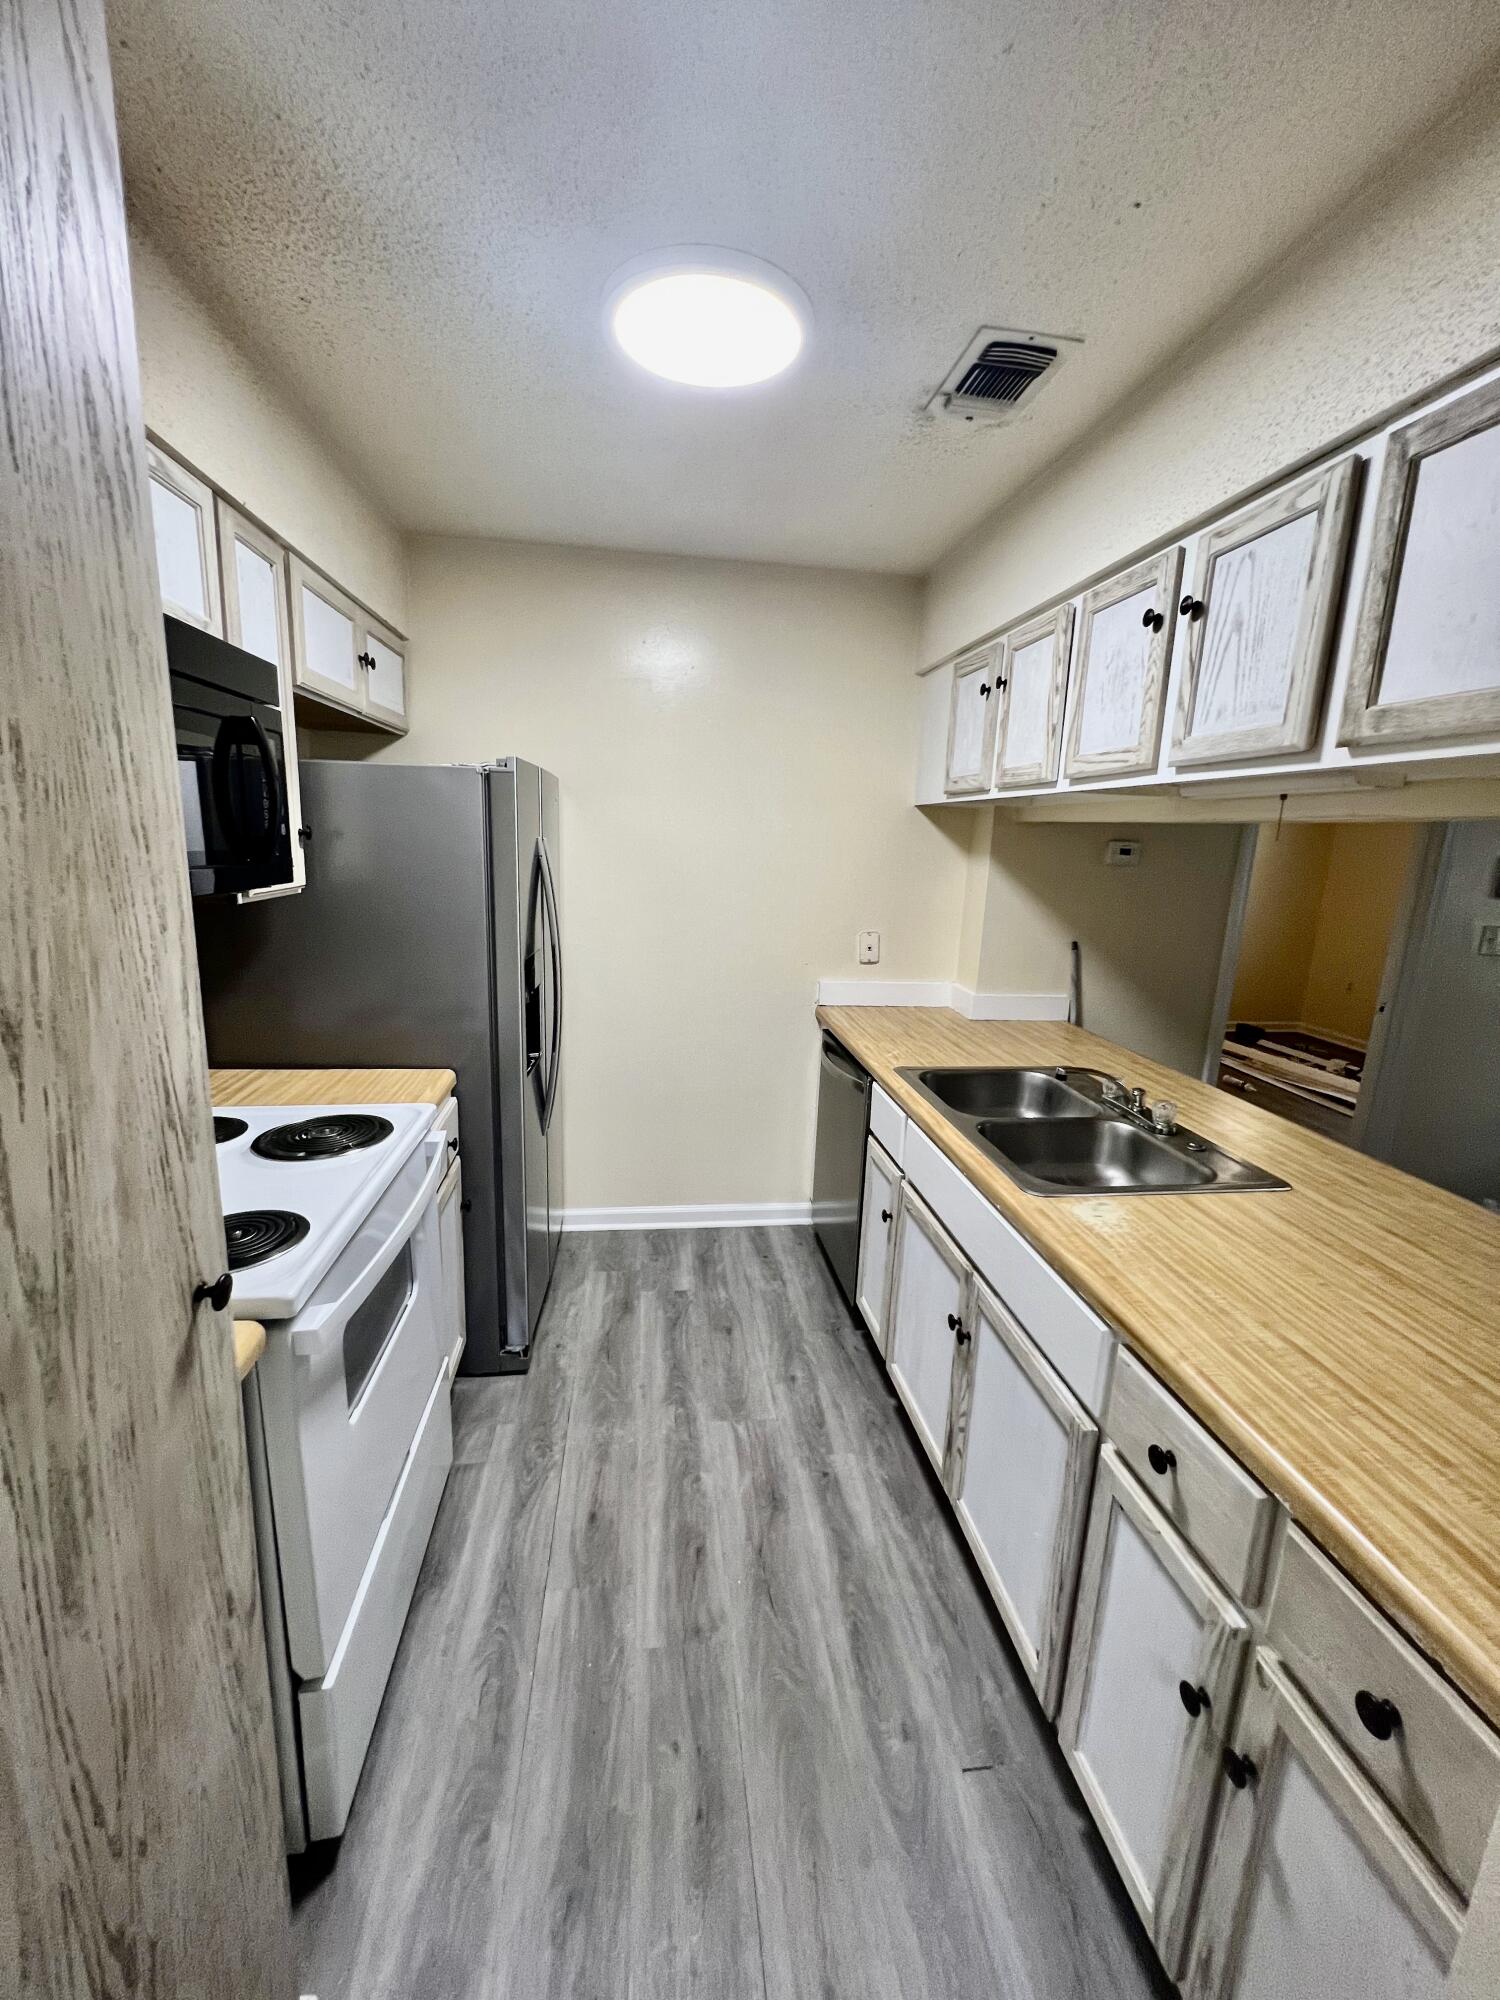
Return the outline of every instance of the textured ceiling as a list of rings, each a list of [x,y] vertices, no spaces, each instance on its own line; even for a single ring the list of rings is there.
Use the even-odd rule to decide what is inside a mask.
[[[296,394],[399,523],[410,528],[918,571],[1092,422],[1453,100],[1500,48],[1495,0],[1324,0],[861,0],[559,0],[525,7],[506,0],[110,0],[120,114],[132,207],[203,299]],[[721,243],[770,259],[810,293],[816,318],[804,360],[781,382],[727,395],[674,388],[639,373],[606,342],[600,300],[608,275],[637,252],[683,242]],[[977,326],[985,322],[1081,335],[1086,343],[1018,425],[994,432],[923,418],[919,408]]]

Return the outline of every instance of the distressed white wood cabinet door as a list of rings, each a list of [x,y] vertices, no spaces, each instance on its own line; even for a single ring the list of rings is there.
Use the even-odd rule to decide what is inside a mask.
[[[1068,1621],[1072,1609],[1099,1429],[995,1295],[977,1280],[971,1311],[973,1338],[955,1402],[951,1487],[962,1526],[1007,1629],[1046,1713],[1055,1709]]]
[[[294,553],[289,558],[295,686],[348,710],[359,711],[363,705],[363,669],[359,660],[359,634],[363,615],[348,597]]]
[[[1157,765],[1172,643],[1176,628],[1183,551],[1180,544],[1094,587],[1082,601],[1066,762],[1067,776],[1086,779],[1149,772]]]
[[[364,669],[364,702],[366,715],[394,730],[404,732],[407,725],[407,699],[405,669],[406,644],[388,629],[367,620],[363,628],[360,656]]]
[[[856,1304],[883,1354],[886,1349],[889,1286],[892,1266],[892,1250],[901,1185],[901,1174],[873,1136],[867,1140],[856,1295]]]
[[[996,681],[999,647],[990,644],[958,661],[953,672],[944,791],[953,796],[988,791],[992,781],[998,703]]]
[[[147,458],[157,574],[163,611],[219,636],[224,636],[213,492],[211,488],[157,446],[148,443]]]
[[[1193,2000],[1285,2000],[1304,1994],[1322,2000],[1439,2000],[1461,1925],[1460,1911],[1446,1886],[1284,1673],[1274,1656],[1262,1650],[1255,1657],[1245,1702],[1225,1760],[1223,1814],[1208,1870],[1185,1990]]]
[[[1057,778],[1066,685],[1075,613],[1071,602],[1006,635],[1000,679],[1003,696],[995,783],[996,787],[1049,784]]]
[[[971,1273],[966,1261],[936,1219],[908,1186],[899,1211],[887,1357],[891,1377],[926,1451],[940,1474],[944,1472],[955,1357],[969,1304]]]
[[[0,702],[0,1019],[0,1382],[0,1991],[7,2000],[287,2000],[296,1993],[264,1629],[230,1316],[194,1291],[223,1270],[224,1250],[142,416],[106,26],[100,0],[27,0],[0,8],[0,391],[5,444],[0,456]]]
[[[271,899],[298,891],[305,883],[305,853],[298,832],[301,823],[300,776],[293,707],[294,694],[287,586],[287,550],[273,538],[219,497],[216,512],[222,582],[224,635],[230,642],[272,663],[277,668],[281,707],[286,726],[283,736],[288,819],[292,834],[292,876],[287,884],[246,892],[237,899],[245,903]]]
[[[1059,1741],[1169,1976],[1178,1976],[1209,1827],[1220,1789],[1220,1757],[1230,1722],[1246,1638],[1245,1620],[1134,1480],[1108,1444],[1100,1454],[1059,1725]]]

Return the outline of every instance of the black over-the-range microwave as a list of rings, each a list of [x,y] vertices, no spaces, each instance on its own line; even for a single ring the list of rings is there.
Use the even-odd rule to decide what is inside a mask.
[[[235,894],[289,883],[293,874],[286,776],[285,734],[276,665],[169,615],[164,619],[174,714],[179,776],[192,894],[198,897]]]

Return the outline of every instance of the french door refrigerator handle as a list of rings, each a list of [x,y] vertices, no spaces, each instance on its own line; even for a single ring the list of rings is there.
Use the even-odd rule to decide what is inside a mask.
[[[548,944],[554,997],[551,1046],[542,1117],[543,1131],[549,1131],[557,1094],[560,1072],[563,995],[562,957],[556,895],[549,853],[544,835],[538,842],[543,888],[547,909]]]
[[[525,975],[525,968],[531,963],[536,951],[538,913],[544,892],[542,885],[542,846],[539,839],[533,854],[527,900],[527,926],[522,952],[522,997],[524,1048],[524,1071],[529,1078],[538,1071],[542,1058],[540,1042],[540,1003],[535,1014],[536,1042],[532,1040],[534,1022]]]

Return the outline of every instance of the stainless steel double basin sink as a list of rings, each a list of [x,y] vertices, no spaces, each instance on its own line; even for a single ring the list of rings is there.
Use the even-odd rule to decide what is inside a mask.
[[[1288,1183],[1231,1155],[1186,1128],[1155,1129],[1147,1112],[1133,1110],[1107,1096],[1107,1085],[1121,1091],[1118,1080],[1078,1067],[970,1069],[909,1067],[897,1072],[981,1147],[1021,1188],[1041,1196],[1286,1190]]]

